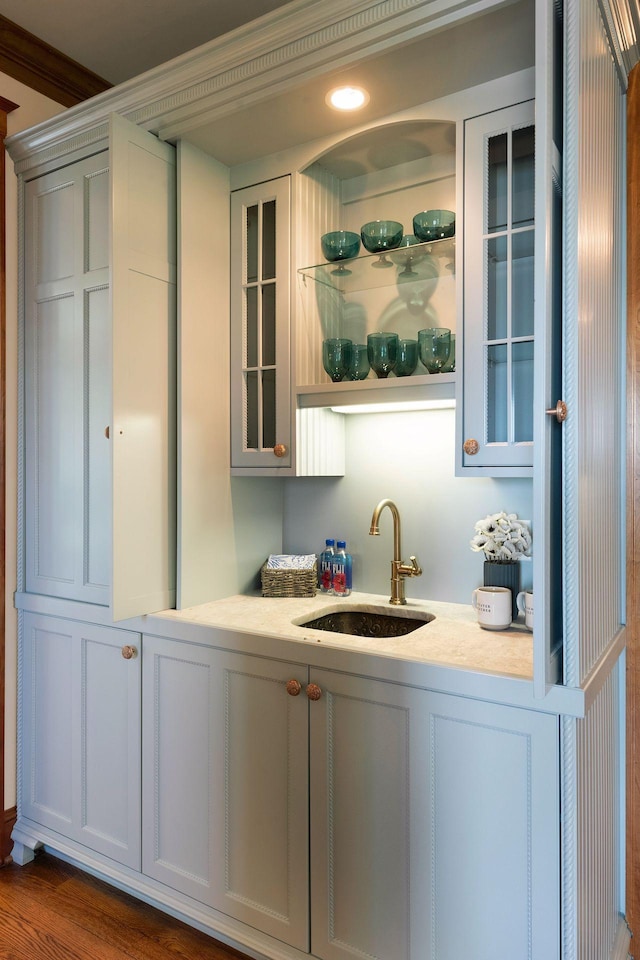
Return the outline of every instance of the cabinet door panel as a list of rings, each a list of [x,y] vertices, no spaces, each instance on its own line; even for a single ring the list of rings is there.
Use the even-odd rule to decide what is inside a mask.
[[[112,613],[115,621],[175,606],[175,408],[176,202],[175,149],[118,116],[112,115],[110,129],[112,216],[112,443],[113,544],[111,561]]]
[[[73,778],[73,678],[74,643],[72,633],[63,621],[49,621],[25,614],[23,631],[24,657],[23,667],[25,680],[22,704],[23,746],[20,812],[31,819],[57,830],[66,835],[71,834],[73,818],[72,788]]]
[[[289,290],[290,222],[290,177],[284,177],[234,192],[231,199],[231,318],[231,467],[263,467],[275,470],[291,467],[290,378]],[[274,450],[278,445],[285,448],[284,455],[275,455]]]
[[[307,670],[296,665],[220,652],[217,657],[217,714],[214,769],[225,774],[215,780],[213,839],[215,861],[225,867],[216,871],[213,888],[213,906],[302,950],[308,950],[308,702],[303,694],[293,697],[286,693],[286,682],[294,678],[304,685]]]
[[[366,956],[386,960],[458,960],[462,957],[504,959],[527,956],[533,960],[557,960],[559,937],[558,814],[558,717],[313,669],[311,679],[323,689],[321,701],[310,705],[311,783],[311,851],[312,953],[324,960],[338,960]]]
[[[134,869],[140,869],[140,670],[138,658],[123,659],[122,646],[139,647],[139,635],[130,632],[33,614],[23,614],[24,676],[30,680],[24,686],[21,716],[24,747],[21,781],[20,813]]]
[[[534,281],[534,103],[529,102],[473,118],[465,123],[465,253],[464,388],[462,411],[462,437],[465,442],[460,456],[462,469],[493,475],[531,475],[533,460]]]
[[[175,604],[175,288],[176,284],[175,149],[116,115],[111,120],[110,149],[25,184],[25,588],[30,591],[110,606],[114,621],[163,609]]]
[[[427,694],[409,688],[314,670],[311,679],[324,690],[320,702],[310,704],[311,786],[312,953],[324,960],[345,960],[359,955],[391,960],[422,956],[429,937],[428,887],[431,834],[427,827],[429,803]]]
[[[122,648],[127,645],[139,648],[139,635],[115,630],[96,628],[92,625],[79,625],[80,661],[80,742],[79,785],[80,808],[78,814],[81,842],[138,870],[140,862],[140,667],[138,658],[126,659],[122,656]]]
[[[27,408],[27,440],[26,457],[28,502],[31,508],[27,512],[27,590],[64,593],[75,588],[78,521],[77,513],[81,490],[77,444],[77,416],[75,386],[77,351],[75,300],[72,294],[38,304],[28,331],[31,363],[27,376],[27,392],[33,402]]]
[[[432,917],[432,955],[439,960],[457,960],[464,956],[501,958],[526,957],[548,960],[558,957],[559,930],[558,821],[558,717],[491,704],[431,694],[430,743],[430,770],[432,806],[428,826],[434,839],[430,902]]]
[[[287,696],[285,682],[295,676],[302,682],[300,667],[152,637],[144,637],[144,718],[143,869],[146,874],[300,949],[308,950],[308,909],[307,698]]]
[[[34,229],[34,281],[39,285],[62,280],[68,280],[74,276],[76,265],[77,237],[75,232],[76,220],[76,204],[75,173],[65,170],[59,174],[42,182],[32,200],[32,208],[28,210],[27,216],[33,218]]]
[[[101,153],[28,183],[25,189],[25,582],[26,590],[99,604],[108,604],[108,567],[110,551],[110,466],[108,442],[103,431],[110,420],[110,313],[106,248],[109,221],[107,153]]]
[[[143,700],[143,872],[203,902],[208,902],[211,879],[210,825],[211,791],[211,746],[213,711],[213,668],[211,650],[144,636]]]

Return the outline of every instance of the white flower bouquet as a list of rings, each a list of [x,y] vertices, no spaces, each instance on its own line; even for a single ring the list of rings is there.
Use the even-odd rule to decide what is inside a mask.
[[[470,542],[472,551],[484,553],[486,560],[501,563],[513,562],[531,555],[532,538],[529,523],[518,519],[517,515],[500,512],[486,517],[475,524],[476,534]]]

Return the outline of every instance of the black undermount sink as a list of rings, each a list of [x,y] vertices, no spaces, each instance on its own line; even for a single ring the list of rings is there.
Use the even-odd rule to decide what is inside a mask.
[[[383,613],[346,609],[325,614],[301,624],[299,626],[362,637],[375,638],[390,638],[404,636],[435,619],[434,615],[426,613],[419,616],[395,615],[391,613]]]

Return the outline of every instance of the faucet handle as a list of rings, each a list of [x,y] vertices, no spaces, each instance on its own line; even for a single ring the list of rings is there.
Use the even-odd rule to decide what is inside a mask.
[[[416,557],[412,555],[410,558],[410,564],[401,563],[397,569],[398,574],[402,576],[415,577],[421,576],[423,571],[417,561]]]

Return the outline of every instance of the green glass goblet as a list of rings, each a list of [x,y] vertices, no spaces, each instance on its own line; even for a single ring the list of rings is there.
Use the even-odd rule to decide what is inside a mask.
[[[451,340],[451,331],[447,328],[427,328],[419,331],[418,335],[420,358],[423,364],[430,373],[439,373],[449,357]]]
[[[394,373],[399,377],[409,376],[414,373],[418,362],[419,350],[418,340],[410,339],[400,339],[398,343],[397,359]]]
[[[451,334],[450,343],[450,349],[449,356],[446,362],[442,367],[440,372],[444,373],[455,372],[455,344],[456,338],[455,334]]]
[[[326,372],[331,378],[333,382],[340,382],[346,375],[348,371],[352,356],[352,340],[344,338],[331,338],[323,341],[323,365]]]
[[[367,335],[367,350],[369,362],[371,367],[379,378],[387,378],[389,373],[393,370],[396,364],[399,338],[396,333],[376,332]]]
[[[370,365],[368,357],[368,349],[367,344],[352,344],[352,350],[351,361],[347,373],[347,378],[352,381],[357,381],[366,379],[370,370]]]

